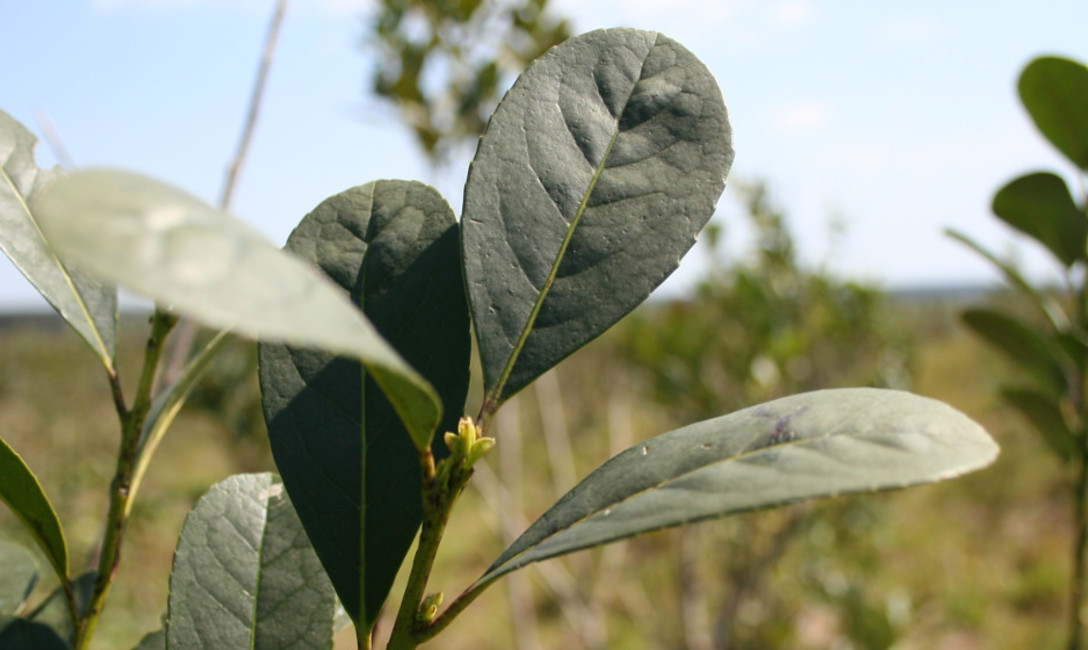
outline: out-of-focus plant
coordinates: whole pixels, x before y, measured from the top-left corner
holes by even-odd
[[[911,338],[890,309],[887,295],[876,288],[840,279],[824,268],[808,269],[800,261],[785,213],[775,205],[766,184],[755,182],[734,186],[753,228],[753,245],[745,258],[729,261],[717,251],[723,231],[712,226],[706,232],[712,265],[691,298],[646,307],[627,319],[617,333],[621,353],[646,380],[654,403],[680,420],[703,417],[723,403],[732,408],[801,391],[851,385],[907,388],[910,376]],[[696,544],[686,540],[678,545],[686,552],[714,558],[716,582],[725,584],[720,603],[697,604],[715,615],[702,643],[692,641],[700,632],[687,630],[688,647],[740,647],[788,642],[788,631],[766,624],[746,635],[737,628],[737,613],[746,601],[766,596],[767,569],[794,543],[802,543],[810,524],[817,521],[844,537],[865,535],[847,522],[868,508],[861,502],[846,502],[739,519],[706,526]],[[816,596],[836,603],[843,618],[843,632],[865,647],[886,647],[894,632],[890,625],[853,625],[849,622],[882,620],[882,613],[870,610],[856,592],[827,592],[815,578],[806,583],[816,588]],[[813,574],[826,570],[827,554],[817,554],[822,565],[808,567]],[[789,623],[789,612],[782,611],[781,622]],[[879,627],[881,635],[868,634]],[[691,535],[686,529],[676,536]]]
[[[1027,317],[1006,309],[974,308],[963,312],[963,323],[1012,361],[1021,373],[1021,383],[1000,389],[1005,400],[1024,416],[1071,474],[1069,482],[1077,531],[1072,552],[1072,574],[1070,580],[1068,648],[1084,648],[1086,556],[1088,552],[1088,401],[1086,397],[1088,370],[1088,199],[1084,189],[1088,171],[1088,67],[1068,59],[1050,56],[1034,59],[1023,69],[1018,82],[1019,97],[1041,134],[1073,165],[1078,187],[1077,199],[1061,175],[1048,171],[1036,171],[1011,180],[993,197],[992,210],[1001,221],[1030,237],[1051,253],[1061,273],[1062,286],[1047,286],[1028,281],[1012,263],[1003,260],[963,234],[952,230],[949,234],[977,251],[999,269],[1010,286],[1032,307]]]
[[[551,16],[547,9],[548,0],[380,0],[367,42],[379,55],[372,74],[372,92],[396,105],[402,120],[412,129],[422,150],[434,162],[440,161],[457,145],[474,141],[482,132],[509,80],[539,56],[571,35],[567,20]]]

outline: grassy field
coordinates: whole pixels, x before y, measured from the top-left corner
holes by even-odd
[[[915,335],[912,366],[913,391],[946,401],[983,423],[1002,446],[1002,456],[992,468],[955,481],[902,491],[808,504],[663,532],[526,569],[492,587],[433,646],[456,648],[710,648],[728,626],[731,647],[979,649],[1059,647],[1064,634],[1065,592],[1072,533],[1064,471],[1025,425],[996,400],[995,388],[1011,371],[958,326],[949,307],[901,308]],[[504,408],[496,425],[499,443],[455,514],[432,586],[452,596],[474,579],[511,538],[575,481],[616,451],[680,424],[646,398],[645,377],[614,355],[615,344],[608,335],[574,356]],[[0,330],[0,434],[27,460],[58,507],[78,567],[93,557],[118,435],[105,381],[82,342],[64,328],[17,324]],[[136,508],[117,583],[99,629],[96,649],[126,649],[161,624],[173,547],[185,515],[208,485],[233,473],[272,469],[259,421],[253,419],[254,377],[245,373],[250,353],[240,344],[216,376],[241,378],[242,400],[231,400],[214,384],[181,417],[161,447]],[[144,326],[128,321],[120,355],[123,376],[134,378]],[[0,537],[28,541],[11,514],[0,508]],[[346,634],[338,647],[352,647]],[[51,585],[44,576],[40,596]]]

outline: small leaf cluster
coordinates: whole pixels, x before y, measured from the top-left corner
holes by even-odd
[[[155,449],[192,387],[231,333],[258,340],[262,404],[278,474],[236,476],[213,487],[188,517],[177,547],[164,626],[139,647],[329,647],[334,629],[350,618],[360,647],[371,648],[373,630],[418,531],[418,542],[389,641],[392,649],[414,648],[441,633],[486,587],[518,567],[646,532],[813,497],[901,487],[960,475],[991,463],[998,448],[978,424],[942,403],[899,391],[864,389],[812,392],[771,401],[664,433],[624,451],[574,486],[443,610],[441,592],[428,591],[430,575],[449,516],[475,465],[503,434],[491,431],[497,411],[508,399],[631,312],[671,273],[713,213],[733,160],[732,130],[717,80],[691,52],[662,34],[623,28],[591,32],[555,46],[521,75],[490,118],[467,176],[461,219],[434,189],[413,181],[383,180],[348,189],[318,204],[279,250],[242,222],[165,183],[134,173],[100,169],[77,172],[40,184],[25,130],[1,113],[0,153],[5,152],[4,218],[30,239],[0,242],[37,286],[59,287],[54,303],[103,359],[123,427],[99,557],[91,570],[76,578],[56,513],[30,468],[6,445],[0,447],[0,497],[24,520],[56,572],[70,628],[55,631],[58,642],[86,649],[109,592],[135,496]],[[156,301],[138,388],[130,400],[117,380],[100,316],[117,308],[85,287],[114,296],[120,284]],[[170,387],[153,391],[160,353],[179,315],[220,330]],[[4,634],[22,634],[41,622],[24,614],[30,580],[22,578],[1,595]],[[473,331],[482,369],[483,396],[475,416],[466,416]]]

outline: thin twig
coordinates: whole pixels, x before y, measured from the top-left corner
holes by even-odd
[[[229,210],[240,175],[248,155],[263,101],[267,81],[276,49],[281,28],[286,11],[288,0],[278,0],[268,29],[256,78],[251,94],[246,117],[236,151],[228,168],[220,194],[219,207],[224,211]],[[167,363],[161,375],[161,385],[169,385],[174,382],[192,353],[198,327],[191,321],[186,320],[181,323],[175,333],[173,346]]]

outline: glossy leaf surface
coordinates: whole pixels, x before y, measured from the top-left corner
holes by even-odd
[[[1019,177],[1006,185],[995,195],[992,208],[995,214],[1009,225],[1032,237],[1046,247],[1067,267],[1085,257],[1085,247],[1088,236],[1088,219],[1072,198],[1068,187],[1061,177],[1049,172],[1038,172]]]
[[[19,613],[37,582],[39,577],[38,567],[34,555],[27,549],[17,544],[0,540],[0,616],[7,615],[13,615]]]
[[[1073,163],[1083,170],[1088,170],[1088,113],[1085,109],[1088,104],[1088,68],[1081,64],[1061,57],[1041,57],[1028,64],[1021,74],[1018,86],[1021,99],[1040,132]]]
[[[953,477],[989,464],[999,452],[996,445],[979,425],[944,403],[903,392],[874,389],[843,389],[811,392],[780,399],[666,433],[624,451],[593,472],[536,521],[476,582],[477,588],[523,565],[650,531],[754,509],[770,507],[803,499],[855,492],[896,488]]]
[[[686,49],[659,33],[612,28],[575,37],[550,50],[523,73],[493,115],[482,137],[466,183],[462,225],[465,274],[488,395],[499,403],[602,332],[639,304],[673,271],[713,212],[733,158],[732,137],[722,94],[708,69]]]
[[[324,574],[279,478],[266,473],[231,476],[211,488],[185,520],[174,559],[165,632],[167,649],[264,648],[270,650],[331,648],[336,595]]]
[[[35,203],[45,233],[60,255],[92,273],[132,289],[214,328],[230,328],[241,335],[316,347],[356,358],[367,364],[380,385],[390,395],[407,427],[417,436],[430,435],[439,419],[439,404],[431,388],[391,348],[335,285],[304,262],[278,249],[248,225],[178,189],[144,176],[111,170],[91,170],[65,176],[40,193]]]
[[[1030,373],[1051,396],[1062,396],[1066,387],[1066,379],[1061,365],[1055,357],[1054,350],[1042,336],[1028,325],[1005,313],[983,308],[966,309],[962,315],[963,322],[973,331],[999,350],[1024,370]]]
[[[27,528],[51,564],[58,577],[63,581],[68,580],[68,549],[58,516],[37,478],[21,457],[0,437],[0,497]]]
[[[263,402],[273,452],[284,482],[348,613],[368,627],[375,620],[422,519],[418,454],[388,402],[354,361],[319,352],[261,343],[260,368]],[[378,181],[334,195],[305,217],[288,241],[287,247],[320,268],[361,306],[380,333],[436,388],[442,399],[445,416],[440,431],[454,431],[467,393],[470,346],[468,312],[461,278],[457,222],[447,203],[435,190],[418,182]],[[433,445],[436,457],[446,455],[445,445],[440,440]],[[365,600],[360,598],[360,580],[366,583]],[[365,557],[365,573],[361,572],[360,557]],[[430,444],[430,437],[415,444]]]
[[[56,256],[46,243],[30,203],[45,185],[62,175],[59,169],[40,170],[35,163],[34,151],[37,141],[29,131],[5,112],[0,111],[0,248],[27,279],[88,344],[107,368],[113,368],[117,314],[117,293],[114,287],[67,268]]]

